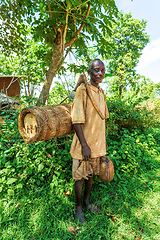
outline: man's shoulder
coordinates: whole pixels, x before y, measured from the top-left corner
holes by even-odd
[[[103,94],[105,97],[105,93],[103,89],[101,88],[99,88],[100,90]]]
[[[86,88],[84,84],[80,85],[77,89],[77,90],[82,91],[86,91]]]
[[[104,93],[104,90],[101,88],[98,89],[103,93]]]
[[[76,95],[82,94],[85,95],[86,93],[86,88],[84,84],[82,85],[81,85],[77,88],[76,93]]]
[[[80,85],[77,89],[75,94],[74,101],[75,102],[76,101],[80,101],[82,99],[86,99],[86,89],[85,85]]]

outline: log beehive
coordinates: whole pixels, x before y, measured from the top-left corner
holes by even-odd
[[[62,105],[46,106],[24,108],[20,113],[18,121],[19,131],[25,142],[30,143],[46,140],[56,137],[58,137],[71,133],[73,130],[71,119],[71,104],[60,104]]]

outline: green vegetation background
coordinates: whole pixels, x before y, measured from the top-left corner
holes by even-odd
[[[49,104],[57,104],[68,95],[62,85],[66,86],[69,92],[77,73],[86,72],[86,67],[91,59],[101,56],[102,60],[107,61],[106,77],[111,79],[105,81],[110,94],[115,97],[106,99],[110,114],[110,118],[106,122],[106,133],[108,145],[107,155],[113,160],[115,168],[115,177],[111,183],[105,184],[95,177],[91,200],[99,205],[100,215],[93,215],[85,210],[87,224],[81,227],[74,220],[74,196],[72,174],[72,160],[69,152],[72,139],[71,135],[31,144],[25,144],[19,133],[17,121],[19,111],[0,112],[4,122],[0,126],[0,191],[1,195],[0,204],[0,240],[57,239],[117,239],[138,240],[142,239],[155,240],[160,239],[159,232],[159,181],[160,173],[159,169],[160,155],[160,101],[159,97],[160,91],[160,84],[154,84],[147,78],[136,73],[135,68],[139,61],[142,51],[149,41],[149,37],[146,32],[146,21],[133,19],[131,14],[118,13],[114,0],[103,1],[99,0],[93,1],[29,1],[2,1],[1,7],[0,36],[0,43],[3,54],[0,55],[0,66],[2,75],[18,75],[23,76],[20,83],[25,93],[31,100],[37,87],[44,82],[46,75],[48,83],[51,83],[56,72],[62,84],[57,84],[51,92],[43,92],[42,96],[45,104],[46,96],[50,95]],[[62,65],[68,53],[75,57],[76,62]],[[64,37],[61,52],[59,41],[59,29]],[[96,43],[91,48],[89,42]],[[154,109],[150,108],[149,104],[154,105]],[[78,29],[82,25],[81,34]],[[55,10],[53,15],[51,10]],[[71,43],[70,47],[66,43]],[[22,106],[26,104],[25,100]]]
[[[99,215],[94,215],[85,210],[87,224],[83,226],[74,221],[74,193],[72,175],[72,159],[69,152],[72,139],[72,135],[65,136],[45,141],[29,144],[25,143],[19,133],[17,121],[19,110],[14,111],[2,117],[4,121],[0,128],[1,133],[0,138],[0,187],[1,195],[0,206],[1,218],[0,239],[8,240],[13,239],[19,240],[36,239],[115,239],[138,239],[157,240],[160,238],[159,217],[159,185],[160,172],[159,168],[160,164],[160,133],[159,116],[154,114],[145,108],[125,99],[115,98],[107,98],[107,103],[110,114],[110,118],[106,123],[106,132],[108,145],[107,154],[113,160],[115,168],[115,176],[113,181],[108,184],[103,183],[96,176],[94,182],[91,197],[91,201],[98,204],[100,211]]]

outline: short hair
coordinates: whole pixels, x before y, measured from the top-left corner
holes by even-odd
[[[90,61],[88,70],[91,71],[92,70],[92,66],[95,61],[99,61],[103,63],[104,64],[101,60],[97,58],[98,59],[95,59],[91,61]]]

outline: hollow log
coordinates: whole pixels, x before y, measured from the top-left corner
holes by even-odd
[[[46,140],[56,137],[58,137],[71,133],[73,130],[71,119],[71,107],[72,103],[68,104],[65,104],[49,106],[31,107],[22,109],[22,110],[19,115],[18,122],[19,131],[25,142],[30,143]]]

